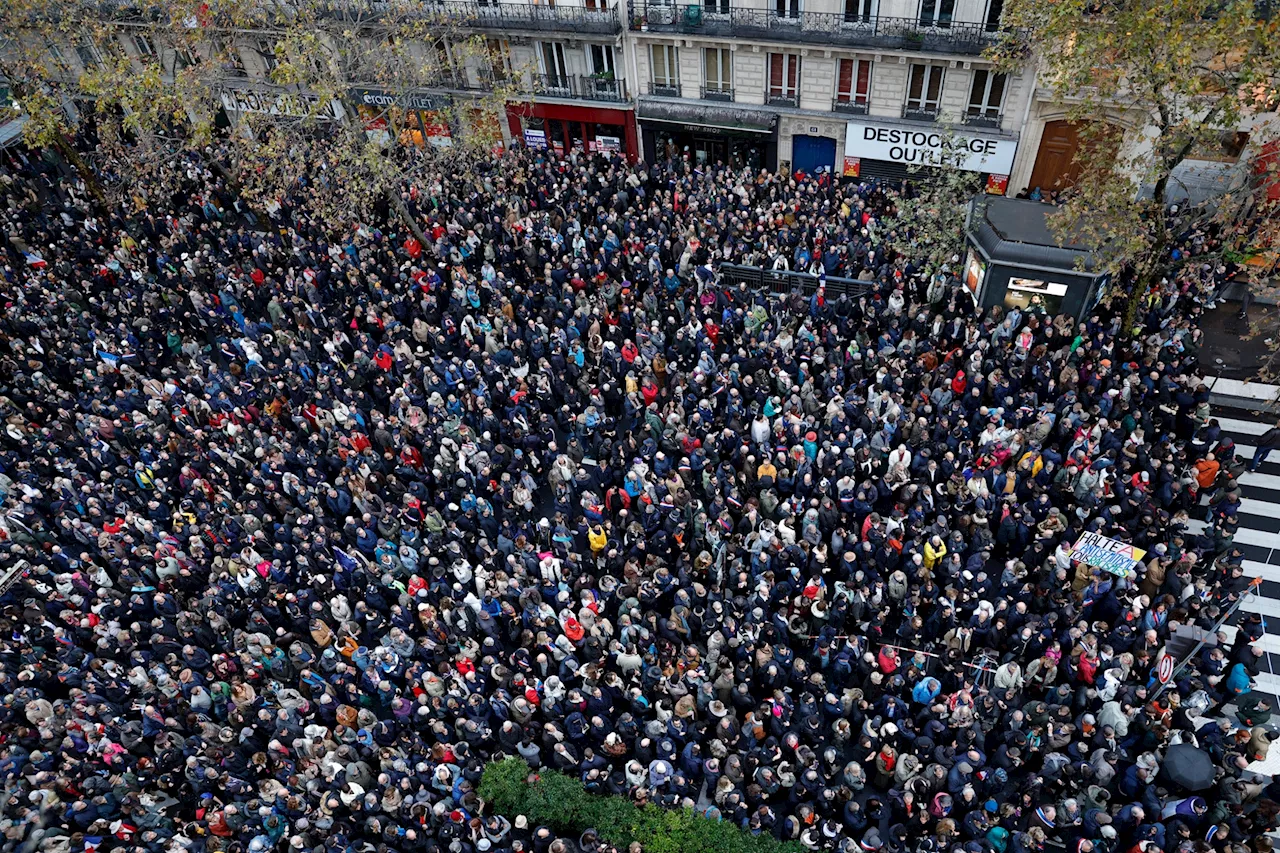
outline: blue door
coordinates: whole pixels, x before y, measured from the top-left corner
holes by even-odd
[[[796,134],[793,138],[793,171],[801,171],[808,175],[815,175],[819,169],[834,170],[836,147],[836,140],[830,138]]]

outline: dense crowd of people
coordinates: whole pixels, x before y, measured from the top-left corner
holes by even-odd
[[[606,853],[594,832],[573,838],[485,808],[476,787],[486,762],[508,755],[582,779],[590,790],[699,812],[820,851],[908,853],[1268,853],[1279,810],[1270,780],[1248,770],[1269,748],[1269,702],[1251,690],[1262,626],[1246,618],[1195,656],[1158,698],[1154,670],[1181,627],[1209,628],[1248,590],[1234,534],[1243,465],[1213,419],[1197,368],[1197,312],[1228,271],[1212,263],[1213,233],[1183,233],[1177,269],[1141,306],[1142,334],[1123,343],[1109,302],[1081,321],[1029,308],[979,310],[956,277],[958,258],[936,270],[914,255],[921,236],[892,214],[903,187],[873,181],[838,184],[675,161],[652,164],[516,150],[405,188],[403,204],[413,221],[337,222],[314,215],[307,181],[266,210],[249,211],[219,172],[195,157],[174,160],[183,185],[167,205],[102,210],[49,158],[13,153],[0,174],[6,209],[0,373],[0,568],[21,574],[0,600],[0,770],[5,778],[4,851]],[[1136,575],[1121,578],[1072,559],[1071,544],[1090,531],[1146,550]],[[813,271],[820,283],[804,293],[760,293],[721,277],[724,262]],[[1163,766],[1170,748],[1197,744],[1214,765],[1208,785],[1180,782]],[[862,293],[828,293],[822,276],[857,281]]]

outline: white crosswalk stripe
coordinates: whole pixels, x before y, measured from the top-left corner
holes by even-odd
[[[1254,530],[1245,526],[1245,518],[1240,518],[1241,525],[1234,539],[1235,543],[1267,548],[1280,547],[1280,538],[1277,534],[1264,531]],[[1195,534],[1203,533],[1207,526],[1205,521],[1193,519],[1188,522],[1188,530]]]
[[[1280,518],[1280,503],[1260,500],[1252,498],[1246,496],[1242,499],[1240,514],[1260,516],[1271,518]]]
[[[1249,577],[1259,577],[1266,581],[1280,583],[1280,566],[1276,565],[1272,565],[1252,560],[1245,560],[1243,563],[1245,575]]]
[[[1249,599],[1242,604],[1241,609],[1246,612],[1258,613],[1269,619],[1275,619],[1280,620],[1280,601],[1260,595]]]
[[[1273,474],[1258,472],[1246,472],[1241,477],[1239,481],[1243,486],[1255,486],[1275,492],[1280,498],[1280,476]]]
[[[1237,435],[1263,435],[1272,425],[1272,423],[1251,421],[1217,415],[1216,419],[1224,431],[1233,434],[1233,438]]]

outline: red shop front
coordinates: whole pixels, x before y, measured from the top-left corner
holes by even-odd
[[[639,150],[634,113],[630,110],[612,109],[540,103],[507,104],[507,115],[512,138],[536,149],[549,150],[562,154],[574,149],[582,151],[607,153],[616,151],[633,163],[639,155]]]

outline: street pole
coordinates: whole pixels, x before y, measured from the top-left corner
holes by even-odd
[[[1217,633],[1230,620],[1249,597],[1257,594],[1257,590],[1263,580],[1259,577],[1254,579],[1241,597],[1218,621],[1209,632],[1205,633],[1202,637],[1176,665],[1170,677],[1168,682],[1159,685],[1151,698],[1153,702],[1174,682],[1196,654],[1207,644],[1209,637],[1214,637],[1216,642]]]

